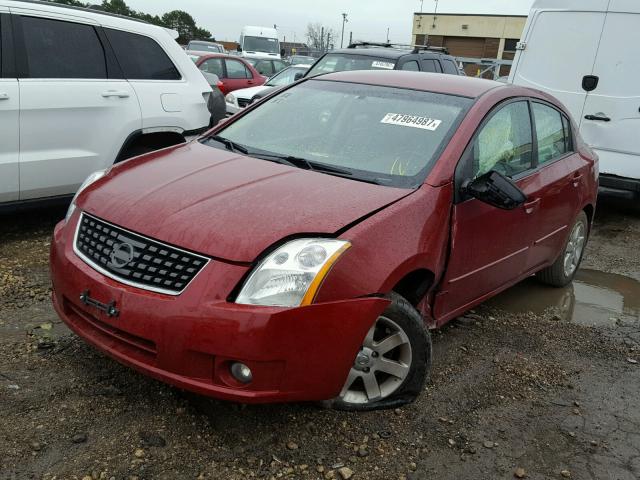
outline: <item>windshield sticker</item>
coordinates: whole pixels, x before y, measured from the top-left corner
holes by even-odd
[[[393,113],[387,113],[380,123],[395,125],[418,128],[427,130],[434,131],[439,127],[443,120],[439,120],[426,117]]]
[[[374,61],[373,60],[372,65],[373,68],[377,68],[393,70],[395,66],[395,64],[393,63],[381,61]]]

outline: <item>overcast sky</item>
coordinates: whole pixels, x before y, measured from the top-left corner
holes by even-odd
[[[199,26],[207,29],[219,40],[238,40],[241,28],[245,25],[278,26],[281,41],[285,36],[287,41],[300,41],[305,39],[306,27],[309,22],[319,22],[335,30],[339,36],[341,32],[343,11],[348,14],[348,22],[345,27],[345,44],[349,36],[349,32],[353,30],[353,37],[358,40],[385,41],[388,27],[390,31],[389,37],[392,42],[407,43],[411,40],[412,13],[420,11],[421,0],[215,0],[125,0],[131,8],[153,14],[161,14],[174,9],[186,10],[195,18]],[[438,11],[444,13],[521,14],[527,15],[533,0],[439,0]],[[424,0],[423,12],[434,12],[435,0]]]

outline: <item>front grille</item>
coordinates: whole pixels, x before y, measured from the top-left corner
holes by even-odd
[[[237,100],[240,108],[244,108],[248,105],[252,103],[251,99],[238,98]]]
[[[83,212],[79,221],[74,245],[76,253],[87,263],[100,272],[120,282],[147,290],[173,295],[180,294],[208,262],[207,258],[142,236],[111,224]]]

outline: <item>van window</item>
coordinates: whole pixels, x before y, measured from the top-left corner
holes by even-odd
[[[126,78],[134,80],[177,80],[181,79],[180,73],[165,52],[155,40],[145,36],[112,29],[104,28],[105,32]]]
[[[476,178],[492,170],[496,171],[510,177],[517,175],[532,168],[532,134],[528,103],[524,101],[509,103],[496,112],[481,129],[474,142],[473,169],[473,177]]]
[[[441,59],[441,64],[443,68],[443,73],[448,74],[458,75],[458,69],[456,65],[453,61],[445,59]]]
[[[557,110],[549,106],[533,102],[532,106],[535,122],[536,135],[538,147],[538,163],[541,165],[553,161],[568,152],[567,139],[561,113]]]
[[[28,77],[33,78],[52,78],[107,79],[107,70],[105,54],[101,43],[93,26],[77,23],[26,16],[21,17],[28,69]]]

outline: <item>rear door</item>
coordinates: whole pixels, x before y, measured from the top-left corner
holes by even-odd
[[[140,112],[135,93],[125,80],[110,77],[116,71],[112,56],[105,50],[99,27],[88,20],[79,22],[77,17],[12,8],[17,50],[16,60],[20,81],[20,200],[72,194],[90,173],[111,165],[128,134],[140,128]]]
[[[600,79],[597,88],[588,94],[581,120],[581,130],[584,140],[595,149],[600,158],[600,169],[602,173],[613,174],[624,177],[640,179],[640,84],[640,60],[638,56],[638,50],[640,43],[640,5],[636,2],[628,2],[613,1],[611,8],[633,13],[619,13],[609,12],[606,17],[605,24],[593,72]]]
[[[587,93],[581,88],[583,76],[592,74],[594,61],[604,23],[607,0],[596,2],[591,1],[589,5],[599,4],[603,11],[532,11],[524,39],[525,49],[518,52],[510,78],[512,83],[542,90],[550,93],[562,101],[576,119],[581,118]]]
[[[221,79],[225,85],[227,93],[238,89],[247,88],[256,85],[257,83],[254,79],[250,70],[241,61],[234,59],[224,59],[225,67],[225,78]]]
[[[452,214],[451,245],[450,256],[446,271],[441,283],[441,291],[437,294],[434,309],[435,318],[441,322],[466,310],[478,300],[509,286],[521,278],[527,268],[529,248],[533,241],[531,237],[536,220],[528,203],[513,210],[502,210],[475,199],[465,197],[456,199]],[[534,197],[540,184],[535,171],[531,122],[528,101],[516,100],[497,107],[481,125],[460,162],[456,172],[456,187],[458,191],[465,182],[494,170],[512,178],[528,197]]]
[[[15,73],[13,43],[10,20],[7,8],[0,6],[0,203],[19,199],[19,85]]]

